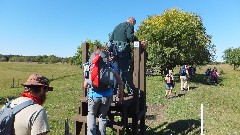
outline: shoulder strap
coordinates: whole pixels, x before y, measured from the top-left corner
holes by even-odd
[[[17,113],[26,107],[31,105],[36,103],[32,100],[27,100],[29,101],[26,101],[20,104],[15,106],[14,108],[13,106],[13,114],[16,114]]]

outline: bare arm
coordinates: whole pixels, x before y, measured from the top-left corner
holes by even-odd
[[[84,81],[84,88],[87,88],[88,87],[86,79]]]

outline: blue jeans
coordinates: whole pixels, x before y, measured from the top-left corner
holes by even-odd
[[[88,107],[87,124],[87,135],[97,135],[96,129],[96,118],[98,115],[99,119],[99,130],[101,135],[106,135],[106,130],[107,118],[106,120],[107,113],[111,104],[112,100],[112,96],[107,96],[109,97],[93,98],[88,98]]]

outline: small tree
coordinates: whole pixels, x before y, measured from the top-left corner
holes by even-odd
[[[223,60],[224,58],[225,62],[229,64],[234,67],[234,70],[238,68],[240,65],[240,47],[236,48],[229,48],[224,51]]]

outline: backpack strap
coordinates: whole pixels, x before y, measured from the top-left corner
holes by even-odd
[[[14,107],[13,108],[13,114],[16,114],[17,113],[28,106],[35,104],[35,101],[31,100],[29,100],[24,102],[20,104],[19,104]],[[11,102],[12,102],[12,101],[11,100]]]

